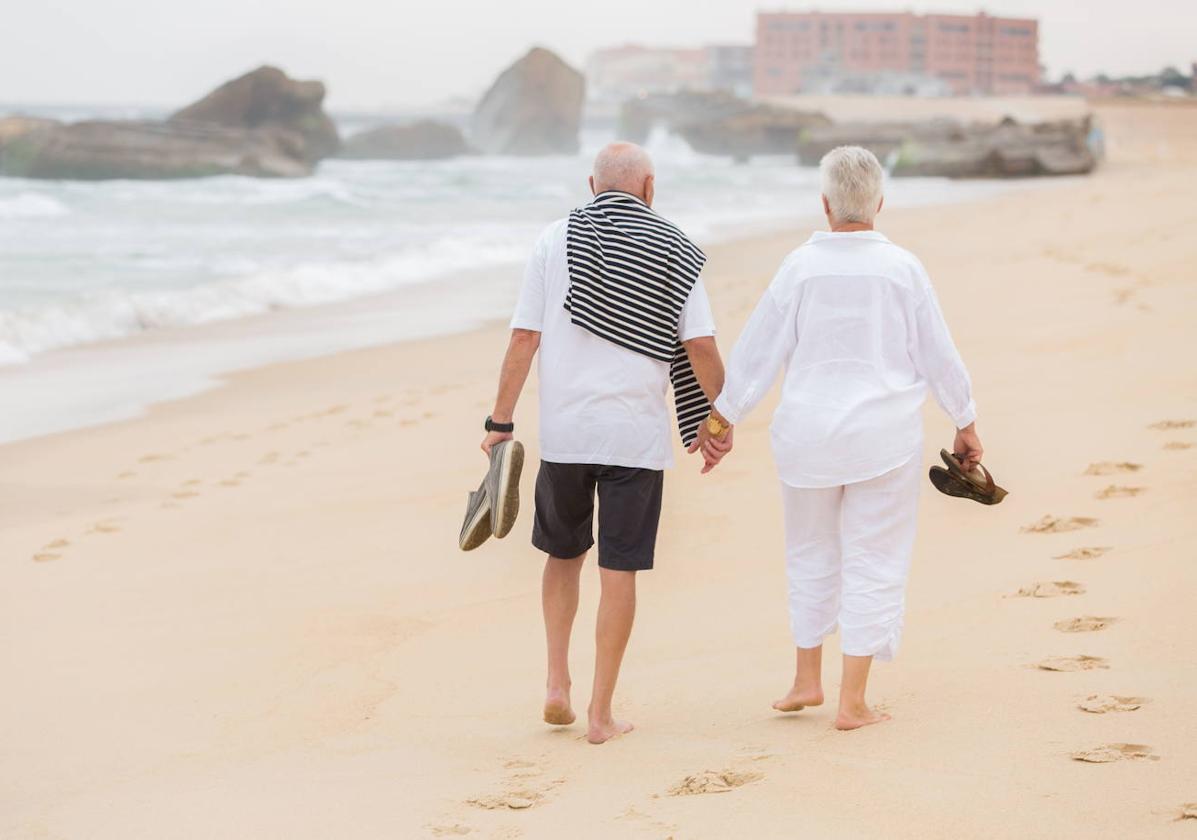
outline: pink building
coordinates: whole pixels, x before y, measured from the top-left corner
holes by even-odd
[[[899,88],[917,91],[996,95],[1030,93],[1039,82],[1038,23],[1033,19],[996,18],[983,13],[974,16],[901,13],[861,13],[781,12],[758,14],[754,68],[754,92],[758,95],[779,95],[815,91],[892,88],[896,79]]]

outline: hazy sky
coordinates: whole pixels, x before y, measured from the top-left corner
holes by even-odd
[[[901,0],[821,0],[816,4],[757,3],[750,0],[502,0],[465,2],[416,0],[212,0],[188,4],[159,0],[0,0],[4,32],[0,44],[0,102],[22,103],[182,105],[224,80],[262,63],[275,63],[298,77],[323,79],[330,87],[330,106],[341,109],[422,105],[455,95],[478,96],[500,69],[534,43],[550,47],[578,66],[595,47],[633,42],[657,45],[695,45],[708,42],[751,42],[756,9],[977,11],[973,2],[912,3]],[[1171,63],[1186,69],[1197,56],[1197,0],[1003,0],[983,8],[992,14],[1039,17],[1041,24],[1041,55],[1051,77],[1069,69],[1085,76],[1103,69],[1114,73],[1151,72]]]

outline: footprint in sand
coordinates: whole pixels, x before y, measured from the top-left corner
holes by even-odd
[[[1119,620],[1113,617],[1081,616],[1075,618],[1063,620],[1054,623],[1053,627],[1057,630],[1063,632],[1093,632],[1105,629]]]
[[[1127,267],[1110,263],[1094,262],[1089,263],[1084,266],[1086,270],[1102,273],[1111,276],[1125,276],[1131,272]]]
[[[1138,710],[1149,701],[1145,698],[1126,696],[1104,695],[1090,695],[1078,703],[1078,708],[1083,711],[1095,714],[1103,714],[1113,712],[1126,712]]]
[[[163,461],[172,459],[173,456],[168,454],[152,453],[143,456],[138,459],[139,463],[150,463]]]
[[[536,779],[543,775],[543,770],[536,762],[519,758],[506,761],[503,766],[508,772],[505,790],[500,793],[468,799],[467,804],[486,810],[523,810],[531,808],[544,801],[547,793],[564,782],[563,778],[544,783],[535,783]]]
[[[182,499],[193,498],[199,496],[198,492],[191,490],[184,490],[172,494],[172,498],[177,499]]]
[[[1057,517],[1050,515],[1046,515],[1039,520],[1021,528],[1023,533],[1059,533],[1077,530],[1084,528],[1097,526],[1099,520],[1089,517]]]
[[[219,482],[220,486],[227,487],[236,487],[241,485],[241,481],[234,478],[224,479]]]
[[[1189,419],[1183,419],[1179,420],[1164,420],[1151,424],[1148,428],[1156,430],[1170,430],[1185,429],[1197,427],[1197,420]]]
[[[763,779],[764,773],[728,770],[716,771],[705,770],[699,773],[688,775],[666,792],[671,796],[685,796],[729,792],[744,785]]]
[[[119,526],[112,522],[108,521],[102,521],[93,524],[87,533],[108,534],[117,533],[121,530]]]
[[[1192,802],[1183,804],[1177,813],[1174,821],[1180,821],[1192,819],[1197,820],[1197,802]]]
[[[373,417],[378,418],[388,418],[392,417],[394,413],[391,410],[377,409],[372,414]]]
[[[1108,663],[1104,658],[1084,655],[1062,656],[1050,657],[1035,664],[1035,668],[1042,670],[1057,672],[1071,672],[1104,669],[1108,669]]]
[[[1029,586],[1021,588],[1015,593],[1015,597],[1024,597],[1043,598],[1083,594],[1085,590],[1082,584],[1072,581],[1057,581],[1037,582]]]
[[[1095,494],[1095,498],[1102,500],[1114,498],[1124,498],[1137,496],[1148,488],[1137,486],[1130,486],[1110,485]]]
[[[39,563],[52,561],[60,559],[62,555],[57,553],[49,552],[39,552],[32,555],[32,560]]]
[[[123,471],[116,476],[117,479],[122,480],[131,478],[136,476],[138,474],[134,471]]]
[[[1152,748],[1148,745],[1121,743],[1114,743],[1100,746],[1094,749],[1077,751],[1071,754],[1072,760],[1089,763],[1108,763],[1117,761],[1147,759],[1155,761],[1160,759],[1151,752]]]
[[[280,457],[280,453],[276,451],[271,451],[262,456],[259,460],[259,464],[267,465],[276,463]]]
[[[1142,465],[1137,463],[1129,462],[1119,462],[1104,461],[1091,463],[1084,472],[1085,475],[1103,476],[1107,475],[1131,473],[1136,472],[1142,469]]]
[[[1181,441],[1172,441],[1164,444],[1162,449],[1173,451],[1186,450],[1192,448],[1194,444]]]
[[[428,826],[432,834],[437,837],[448,836],[458,836],[470,834],[472,830],[469,826],[458,824],[450,825],[438,825]]]
[[[1102,556],[1112,549],[1110,547],[1092,546],[1090,547],[1080,547],[1063,554],[1055,555],[1052,559],[1094,559]]]

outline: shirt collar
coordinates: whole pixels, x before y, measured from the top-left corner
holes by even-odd
[[[647,203],[633,194],[617,190],[606,190],[596,195],[591,202],[594,204],[623,203],[633,203],[648,209]]]
[[[867,240],[885,242],[889,241],[887,237],[879,231],[871,230],[840,232],[824,231],[820,230],[812,233],[809,242],[812,243],[820,241],[839,240]]]

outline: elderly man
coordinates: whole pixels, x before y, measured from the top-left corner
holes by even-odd
[[[772,449],[782,483],[791,632],[797,649],[794,686],[773,708],[786,712],[822,704],[821,661],[823,639],[840,626],[844,671],[835,726],[851,730],[889,718],[866,705],[865,691],[872,658],[891,660],[897,648],[903,622],[905,585],[915,533],[922,441],[921,409],[928,385],[956,428],[954,451],[969,470],[982,459],[969,377],[950,336],[928,276],[918,260],[873,228],[882,204],[883,170],[874,155],[861,147],[839,147],[821,160],[822,202],[831,232],[818,232],[786,257],[731,353],[725,387],[714,405],[715,426],[736,424],[762,399],[780,370],[785,370],[781,399],[771,425]]]
[[[592,544],[595,495],[598,499],[598,561],[601,591],[597,620],[594,680],[588,712],[588,740],[596,745],[633,729],[631,724],[612,717],[612,697],[635,614],[635,573],[652,568],[662,498],[663,470],[672,465],[667,392],[672,378],[684,442],[689,443],[723,383],[723,366],[715,344],[712,312],[699,274],[706,258],[679,229],[652,211],[655,183],[652,161],[642,148],[618,142],[603,149],[596,158],[590,183],[594,201],[547,227],[536,244],[511,324],[512,334],[500,376],[498,394],[481,448],[487,452],[512,436],[514,410],[534,356],[539,348],[541,466],[536,482],[533,545],[548,555],[543,572],[542,599],[548,658],[545,722],[565,726],[576,720],[570,701],[569,641],[578,604],[580,571]],[[704,472],[716,464],[731,443],[708,442],[703,448]]]

